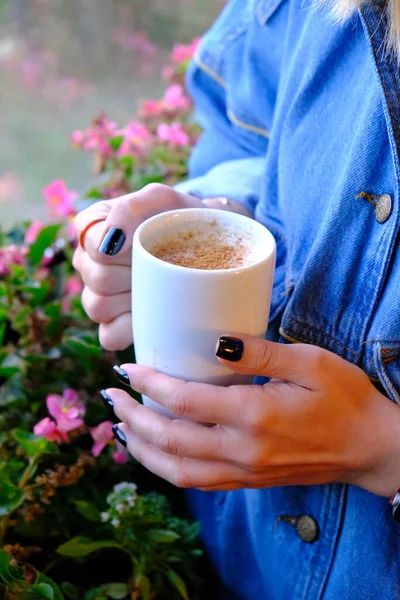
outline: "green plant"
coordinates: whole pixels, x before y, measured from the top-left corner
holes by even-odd
[[[112,365],[133,359],[133,348],[119,355],[104,351],[99,344],[96,327],[85,315],[80,300],[81,282],[73,271],[72,256],[77,243],[72,225],[76,196],[59,180],[48,185],[44,192],[50,214],[57,222],[46,226],[40,223],[23,223],[11,231],[0,231],[0,593],[8,600],[62,600],[92,600],[109,598],[137,600],[187,598],[200,594],[198,526],[187,519],[172,489],[139,466],[114,439],[111,432],[112,422],[105,406],[97,400],[98,390],[113,385]],[[73,132],[75,146],[95,153],[96,177],[79,198],[91,201],[137,189],[149,181],[175,182],[186,175],[188,155],[199,131],[190,118],[191,105],[181,86],[173,85],[160,102],[147,101],[141,110],[143,123],[133,122],[123,129],[101,116],[84,132]],[[177,61],[169,74],[173,78],[183,70]]]

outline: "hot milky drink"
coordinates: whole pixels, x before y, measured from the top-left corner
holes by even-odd
[[[168,234],[152,244],[148,250],[154,256],[166,262],[180,266],[197,269],[206,270],[232,269],[242,267],[253,263],[252,248],[247,235],[220,224],[215,221],[209,222],[201,222],[189,225],[183,230]]]

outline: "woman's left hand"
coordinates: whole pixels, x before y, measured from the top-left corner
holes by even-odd
[[[126,393],[118,389],[106,390],[114,404],[114,412],[120,420],[119,431],[125,436],[129,452],[149,470],[179,487],[198,488],[207,491],[246,488],[266,488],[278,486],[323,484],[341,482],[357,485],[379,495],[389,496],[400,487],[400,408],[376,390],[363,371],[332,353],[311,345],[284,345],[240,335],[243,345],[237,343],[236,362],[217,359],[237,372],[262,375],[273,379],[262,387],[254,385],[223,387],[182,381],[159,373],[150,368],[129,364],[120,367],[128,374],[132,388],[150,398],[185,420],[167,418],[138,403]],[[200,423],[215,424],[210,427]]]

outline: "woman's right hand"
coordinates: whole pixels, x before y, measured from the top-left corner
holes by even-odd
[[[172,188],[159,184],[150,184],[141,190],[115,199],[99,202],[78,214],[75,221],[78,238],[91,222],[102,219],[100,222],[90,227],[84,236],[84,249],[80,244],[75,251],[73,259],[73,266],[80,274],[84,283],[82,298],[82,304],[89,318],[100,325],[99,332],[100,342],[106,350],[121,350],[127,348],[132,342],[131,309],[131,251],[133,236],[136,229],[147,218],[166,211],[183,208],[195,208],[202,207],[203,203],[195,197],[179,193]]]

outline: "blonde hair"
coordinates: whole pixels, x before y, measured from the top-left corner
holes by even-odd
[[[386,8],[388,20],[388,29],[385,44],[385,49],[387,53],[393,55],[400,64],[400,0],[388,0]],[[334,19],[339,22],[344,22],[349,19],[362,4],[364,4],[363,0],[327,0],[331,6],[331,12]],[[317,4],[326,4],[326,0],[317,0]],[[369,0],[373,2],[375,0]]]

